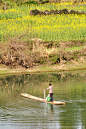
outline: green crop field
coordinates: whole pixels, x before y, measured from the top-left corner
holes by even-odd
[[[36,15],[38,16],[30,16],[30,11],[33,9],[37,9],[41,11],[49,10],[49,11],[53,9],[53,10],[58,9],[63,9],[65,8],[69,10],[73,10],[82,11],[86,12],[86,3],[73,6],[72,7],[72,2],[68,3],[69,2],[64,3],[53,3],[34,5],[24,5],[18,6],[15,4],[16,5],[11,8],[8,8],[8,10],[0,10],[0,42],[5,42],[12,38],[16,37],[17,38],[22,35],[26,35],[20,39],[23,40],[29,41],[29,39],[34,38],[39,38],[43,40],[44,41],[60,41],[79,40],[86,40],[86,15],[84,14],[80,15],[74,14],[63,14],[42,16]]]

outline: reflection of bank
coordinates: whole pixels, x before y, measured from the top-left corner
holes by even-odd
[[[44,111],[45,113],[44,114],[46,118],[46,108],[50,113],[50,119],[52,122],[53,116],[53,105],[49,103],[46,103],[45,106]]]

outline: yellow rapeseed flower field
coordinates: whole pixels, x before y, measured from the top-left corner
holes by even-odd
[[[28,12],[30,12],[31,9],[35,9],[35,8],[43,10],[47,10],[46,9],[47,6],[49,9],[48,5],[44,6],[40,5],[36,7],[35,6],[27,7],[28,8],[23,7],[19,8],[17,7],[13,9],[6,10],[5,13],[2,9],[0,12],[1,17],[0,20],[0,41],[5,41],[9,38],[7,37],[17,37],[25,33],[27,33],[27,37],[29,41],[30,38],[40,38],[45,41],[49,41],[54,40],[52,41],[58,40],[56,41],[64,40],[62,41],[73,40],[81,40],[86,39],[86,15],[81,15],[71,14],[66,15],[64,14],[60,15],[56,15],[40,16],[39,15],[35,16],[30,16]],[[55,4],[54,2],[52,7],[54,7],[54,6],[59,8],[61,7],[63,3],[59,4]],[[68,4],[69,3],[64,3],[64,6],[67,6]],[[51,5],[50,6],[51,8]]]

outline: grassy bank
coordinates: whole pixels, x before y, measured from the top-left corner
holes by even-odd
[[[36,46],[36,44],[34,41],[34,46],[35,44],[34,48],[32,43],[32,47],[29,47],[31,46],[23,42],[19,42],[15,44],[10,44],[7,46],[2,46],[3,49],[2,54],[0,58],[1,67],[0,68],[0,74],[4,74],[9,73],[9,74],[16,73],[24,73],[43,72],[64,71],[79,69],[85,69],[86,67],[86,41],[70,41],[64,42],[59,41],[61,42],[41,42],[41,44],[39,43],[40,44]]]
[[[15,68],[11,68],[13,69],[8,68],[0,67],[0,75],[8,75],[19,74],[34,73],[39,73],[43,72],[41,73],[46,72],[61,72],[66,71],[64,72],[69,71],[84,70],[86,69],[86,62],[80,62],[82,63],[78,62],[75,62],[74,60],[74,62],[66,64],[62,65],[64,66],[59,65],[45,66],[43,66],[35,67],[31,69],[26,69],[21,67]]]

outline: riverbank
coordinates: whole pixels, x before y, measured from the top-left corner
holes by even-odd
[[[61,65],[62,64],[57,65],[53,65],[47,66],[48,65],[44,66],[40,65],[41,66],[37,66],[33,68],[28,68],[28,69],[20,67],[16,68],[12,68],[12,69],[4,67],[1,67],[0,65],[0,75],[8,75],[12,74],[10,75],[15,74],[24,74],[28,73],[29,74],[34,73],[49,72],[56,72],[69,71],[84,70],[86,69],[86,62],[84,61],[80,61],[82,62],[78,61],[80,62],[73,61],[67,64]]]
[[[10,43],[2,44],[2,46],[0,46],[1,50],[0,61],[0,75],[5,74],[14,74],[29,73],[46,72],[51,72],[68,71],[74,70],[85,69],[86,67],[86,41],[64,41],[44,42],[40,40],[42,39],[35,39],[35,41],[31,42],[32,44],[32,48],[30,48],[31,46],[23,42],[14,43]]]

